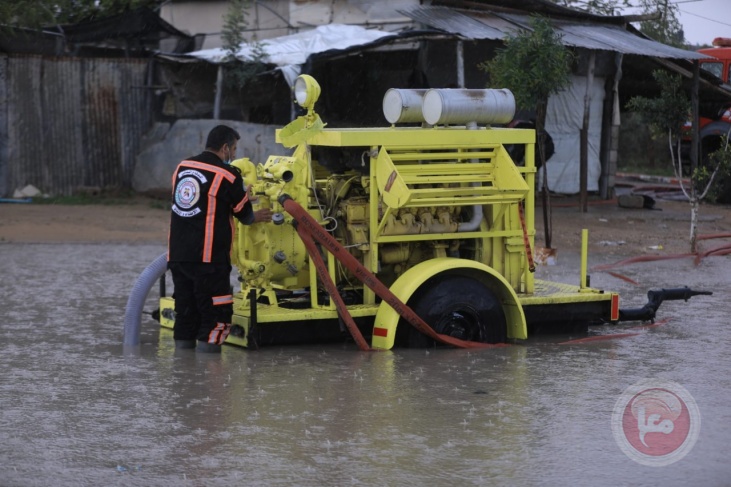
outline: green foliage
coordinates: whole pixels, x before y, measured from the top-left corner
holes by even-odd
[[[639,112],[656,134],[670,134],[673,140],[677,140],[681,135],[681,129],[691,110],[690,100],[683,90],[681,77],[662,70],[655,70],[652,74],[660,88],[660,94],[657,98],[634,97],[630,100],[627,106],[629,110]]]
[[[660,17],[657,19],[646,21],[640,23],[640,32],[659,42],[679,48],[683,48],[685,44],[684,32],[678,18],[679,9],[678,5],[667,0],[638,0],[645,14],[659,13]]]
[[[235,58],[235,55],[238,50],[240,45],[246,43],[244,32],[248,26],[248,22],[247,17],[251,2],[247,0],[231,0],[228,11],[224,17],[224,21],[222,33],[223,48],[227,51],[229,58]]]
[[[717,167],[715,178],[707,196],[710,201],[715,202],[719,200],[724,201],[728,201],[728,195],[731,191],[731,148],[727,136],[723,136],[719,149],[709,154],[707,159],[707,163],[696,169],[696,174],[694,174],[694,180],[698,182],[698,187],[703,187],[708,184],[713,173],[713,169]]]
[[[62,24],[71,24],[111,16],[141,7],[147,7],[153,9],[159,8],[166,0],[1,0],[0,5],[0,17],[4,26],[38,29],[47,26]]]
[[[619,15],[626,14],[630,8],[633,13],[638,13],[647,14],[660,14],[657,19],[640,22],[639,28],[641,32],[655,40],[676,47],[683,48],[685,44],[684,32],[678,18],[679,10],[678,2],[669,0],[551,0],[556,4],[577,10],[582,10],[590,13],[602,15]]]
[[[570,84],[571,67],[574,59],[573,53],[562,45],[560,36],[553,29],[548,20],[539,16],[532,16],[530,20],[532,31],[522,30],[515,35],[506,39],[504,48],[499,49],[495,57],[478,65],[480,69],[487,72],[490,78],[490,85],[501,88],[509,88],[513,93],[519,107],[534,107],[540,103],[545,103],[551,94],[560,92]]]
[[[657,98],[633,97],[627,105],[628,109],[638,112],[650,126],[654,134],[669,134],[673,146],[677,146],[683,134],[681,130],[691,110],[691,103],[683,89],[681,77],[661,70],[657,70],[652,73],[661,90]],[[706,195],[714,202],[722,185],[728,185],[725,181],[731,169],[731,150],[725,137],[719,149],[712,153],[693,170],[691,177],[690,197],[701,199]],[[682,166],[682,161],[676,161],[678,175]]]
[[[235,57],[241,47],[248,44],[244,34],[249,25],[247,17],[252,5],[251,0],[231,0],[228,11],[224,18],[224,24],[222,32],[223,47],[227,54],[226,80],[230,86],[240,89],[245,87],[249,81],[265,69],[263,62],[265,55],[264,44],[257,42],[251,43],[252,55],[251,61],[244,62]]]
[[[519,107],[535,109],[538,156],[543,171],[542,188],[545,242],[546,248],[551,248],[552,232],[550,203],[546,164],[544,126],[549,95],[559,92],[570,84],[571,67],[574,59],[573,53],[562,45],[560,36],[556,34],[548,20],[539,16],[532,16],[530,20],[531,30],[521,28],[516,35],[504,39],[505,46],[497,51],[496,56],[491,60],[482,63],[477,66],[488,73],[491,85],[500,88],[507,88],[511,90]]]

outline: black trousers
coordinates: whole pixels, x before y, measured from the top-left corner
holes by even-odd
[[[231,265],[225,264],[174,262],[169,262],[168,267],[172,274],[174,288],[175,310],[174,340],[196,340],[216,344],[222,344],[230,332],[233,307],[230,281]]]

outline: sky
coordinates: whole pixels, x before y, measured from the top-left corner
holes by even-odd
[[[678,19],[683,27],[686,42],[695,45],[701,44],[710,45],[715,37],[731,37],[731,0],[669,0],[670,3],[677,6],[679,10]],[[624,15],[641,13],[640,9],[631,8],[623,11]],[[639,27],[639,23],[635,23],[635,27]]]
[[[687,43],[695,45],[701,44],[710,45],[714,38],[719,37],[731,38],[731,0],[668,0],[679,8],[678,19],[683,27],[685,38]],[[629,9],[623,14],[635,14],[640,13],[639,9]],[[639,27],[639,23],[634,25]]]
[[[724,37],[731,38],[731,0],[701,0],[697,1],[681,0],[670,0],[670,3],[676,4],[679,9],[679,20],[683,27],[686,42],[694,44],[710,44],[715,37]]]

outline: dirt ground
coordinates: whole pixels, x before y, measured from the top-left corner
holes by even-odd
[[[129,200],[123,204],[91,204],[77,205],[55,204],[0,204],[0,242],[31,243],[163,243],[167,241],[169,213],[159,201],[142,197]]]
[[[160,201],[142,197],[131,200],[128,204],[59,205],[0,203],[0,242],[29,243],[115,243],[126,242],[131,244],[150,243],[166,244],[167,238],[169,212]],[[580,213],[575,197],[552,197],[552,247],[562,251],[579,251],[581,231],[584,227],[589,230],[590,252],[624,255],[682,253],[689,251],[690,208],[687,202],[657,199],[654,210],[620,208],[615,200],[605,201],[590,199],[588,212]],[[707,235],[731,232],[731,206],[703,205],[700,212],[699,235]],[[536,247],[545,247],[542,210],[539,206],[536,210]],[[701,249],[708,249],[731,241],[714,239],[700,241]]]

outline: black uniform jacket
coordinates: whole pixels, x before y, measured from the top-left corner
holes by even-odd
[[[241,175],[237,168],[225,164],[214,153],[206,151],[179,164],[173,175],[172,208],[168,252],[168,262],[230,263],[230,255],[234,230],[234,216],[246,225],[254,222],[254,214]]]

